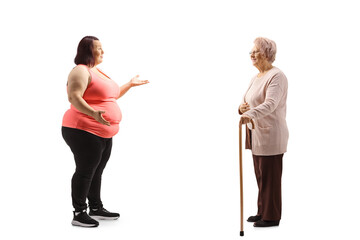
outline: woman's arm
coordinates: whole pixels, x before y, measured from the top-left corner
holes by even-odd
[[[129,89],[133,87],[138,86],[149,83],[149,81],[147,80],[140,80],[138,79],[139,75],[134,76],[129,82],[125,84],[120,87],[120,93],[117,99],[118,99],[124,95]]]
[[[88,71],[84,68],[78,66],[73,69],[69,75],[68,80],[68,87],[67,89],[69,102],[78,110],[83,113],[94,118],[94,119],[102,124],[110,126],[110,123],[103,118],[102,115],[105,111],[99,111],[95,110],[90,106],[87,103],[83,98],[83,95],[87,87],[90,82],[90,75]]]
[[[129,82],[125,84],[120,87],[120,93],[117,99],[119,99],[121,97],[132,87],[130,82]]]
[[[253,108],[246,112],[246,115],[252,119],[259,119],[264,117],[272,113],[276,109],[284,94],[287,90],[287,80],[284,74],[280,73],[277,73],[270,82],[268,86],[266,91],[266,95],[265,99],[263,103]]]

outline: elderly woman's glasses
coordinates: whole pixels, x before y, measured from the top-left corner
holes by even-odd
[[[260,51],[251,51],[250,50],[249,55],[255,54],[254,55],[258,53],[260,53]]]

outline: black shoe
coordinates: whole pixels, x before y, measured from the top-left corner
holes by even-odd
[[[107,211],[104,207],[97,209],[90,209],[89,215],[97,219],[102,220],[115,220],[119,218],[120,216],[120,214],[118,213],[114,213]]]
[[[74,210],[74,217],[72,221],[72,225],[76,226],[87,227],[97,227],[99,224],[99,222],[98,222],[92,218],[87,214],[86,210],[81,211],[83,212],[75,212]]]
[[[255,216],[251,216],[246,220],[249,222],[256,222],[260,220],[261,220],[261,215],[257,215]]]
[[[260,220],[254,223],[254,227],[266,227],[279,226],[279,222],[281,221],[270,221]]]

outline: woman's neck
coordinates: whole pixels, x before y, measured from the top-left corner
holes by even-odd
[[[265,63],[258,66],[257,67],[259,71],[258,77],[260,77],[266,74],[269,70],[273,68],[272,64],[268,62]]]

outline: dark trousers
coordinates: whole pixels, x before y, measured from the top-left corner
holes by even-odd
[[[112,138],[103,138],[82,130],[72,128],[62,127],[62,134],[65,141],[70,148],[74,155],[76,169],[72,179],[72,201],[75,211],[81,211],[87,209],[86,198],[88,199],[90,208],[95,209],[102,207],[102,203],[100,194],[101,188],[101,182],[102,174],[111,153],[112,143]]]
[[[254,167],[259,191],[258,194],[258,211],[257,215],[262,215],[262,220],[273,221],[277,221],[281,219],[281,208],[282,204],[281,197],[281,186],[282,166],[282,162],[283,154],[278,155],[268,156],[259,156],[253,155]]]

